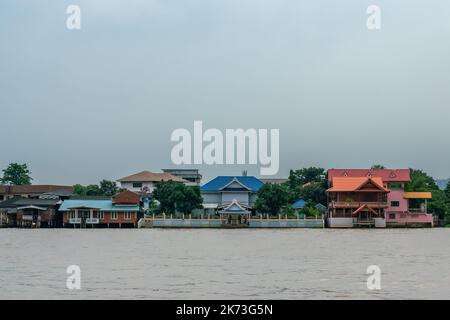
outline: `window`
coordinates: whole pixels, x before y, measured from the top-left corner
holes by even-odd
[[[124,217],[126,220],[130,220],[131,218],[131,212],[125,212]]]
[[[69,218],[71,219],[75,219],[76,217],[76,215],[74,211],[71,211],[70,214]]]
[[[131,185],[133,185],[133,188],[142,188],[142,183],[138,182],[135,182]]]
[[[393,220],[396,219],[396,214],[394,213],[390,213],[389,215],[389,219]]]
[[[98,219],[103,220],[104,218],[104,212],[99,212],[97,216],[98,216]]]
[[[113,220],[117,220],[117,212],[111,212],[111,219]]]
[[[399,207],[400,206],[400,202],[398,201],[391,201],[391,207]]]

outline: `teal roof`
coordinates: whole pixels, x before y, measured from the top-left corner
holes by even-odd
[[[68,200],[64,200],[59,210],[62,211],[68,211],[75,208],[89,208],[96,209],[102,211],[139,211],[139,205],[114,205],[111,200],[72,200]]]

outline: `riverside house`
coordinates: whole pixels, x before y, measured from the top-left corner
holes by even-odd
[[[411,227],[418,226],[433,226],[433,215],[427,212],[427,200],[432,198],[430,192],[405,192],[405,184],[411,180],[409,169],[330,169],[327,174],[330,187],[327,191],[328,199],[327,226],[332,227],[356,227],[361,226],[388,227],[407,226]]]
[[[265,184],[260,180],[253,176],[218,176],[201,187],[201,193],[203,200],[204,214],[211,215],[219,214],[222,220],[231,225],[245,224],[250,217],[253,211],[253,206],[256,200],[258,190]]]
[[[62,226],[62,219],[58,212],[59,207],[63,200],[69,198],[72,194],[72,187],[44,185],[25,185],[23,186],[3,186],[8,188],[6,199],[0,203],[0,225],[10,227],[37,228],[43,228],[58,227]],[[13,195],[11,198],[11,191]]]
[[[134,192],[128,191],[124,191],[111,198],[91,198],[87,197],[79,198],[72,198],[64,201],[59,209],[63,214],[63,219],[64,227],[81,228],[135,228],[140,217],[141,217],[140,196]]]

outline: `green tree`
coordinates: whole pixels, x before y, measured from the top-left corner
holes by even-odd
[[[31,173],[26,164],[12,163],[5,169],[3,169],[3,177],[0,179],[2,184],[23,185],[27,185],[31,184],[32,179],[30,175]]]
[[[260,188],[257,194],[257,199],[255,203],[255,208],[259,213],[275,215],[279,213],[281,208],[288,204],[288,191],[285,186],[278,184],[267,183]]]
[[[99,184],[100,193],[103,195],[108,196],[112,196],[116,194],[118,190],[118,188],[116,182],[107,180],[101,180]]]
[[[372,165],[371,169],[375,170],[380,169],[385,169],[387,168],[383,165],[379,164],[375,164],[373,165]]]
[[[200,192],[200,188],[196,186],[186,186],[182,183],[171,181],[162,181],[156,185],[153,195],[154,198],[160,202],[160,211],[170,215],[179,212],[185,214],[190,214],[195,209],[200,208],[203,201]]]
[[[424,171],[420,170],[411,169],[411,181],[406,184],[405,189],[406,191],[411,192],[425,192],[430,191],[439,190],[439,188],[432,177],[425,173]]]
[[[84,186],[80,184],[77,184],[73,186],[73,192],[75,195],[84,196],[86,195],[86,187],[84,187]]]
[[[78,184],[76,185],[74,185],[74,194],[81,196],[100,196],[104,195],[101,191],[99,186],[94,184],[89,185],[85,186]]]
[[[436,215],[441,219],[447,216],[448,217],[450,213],[450,205],[448,204],[446,195],[445,191],[439,189],[433,178],[423,171],[419,170],[411,169],[411,181],[406,184],[405,190],[409,192],[432,192],[432,199],[428,203],[428,211]]]
[[[177,211],[181,212],[184,214],[190,214],[194,209],[198,209],[202,208],[202,204],[203,200],[200,193],[200,188],[196,186],[186,186],[183,184],[178,183],[175,188],[174,198],[173,201],[175,202]]]
[[[158,183],[157,183],[156,187],[153,192],[153,196],[160,204],[160,208],[161,212],[163,212],[167,214],[171,214],[175,213],[175,203],[173,203],[171,198],[175,185],[174,187],[175,182],[171,181],[163,181]]]
[[[291,188],[294,188],[300,185],[303,185],[307,183],[318,182],[322,182],[324,179],[326,174],[325,169],[316,167],[310,167],[308,168],[304,168],[297,170],[290,170],[289,178],[288,181]]]
[[[326,173],[325,169],[314,167],[304,168],[297,170],[291,170],[287,184],[289,188],[289,197],[288,201],[291,203],[296,201],[302,199],[308,202],[312,202],[315,204],[320,203],[325,205],[327,201],[326,191],[328,186],[327,184]]]

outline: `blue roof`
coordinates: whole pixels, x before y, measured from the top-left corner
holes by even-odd
[[[62,211],[68,211],[74,208],[90,208],[97,209],[101,211],[139,211],[139,205],[113,205],[112,200],[95,200],[91,199],[87,200],[73,200],[67,199],[69,200],[64,200],[59,210]]]
[[[201,191],[206,192],[217,192],[221,190],[225,186],[235,179],[252,191],[255,192],[259,190],[263,185],[264,183],[260,180],[253,176],[218,176],[201,187]]]
[[[302,199],[301,199],[297,201],[293,204],[292,205],[293,208],[296,209],[303,208],[305,206],[306,202]]]

